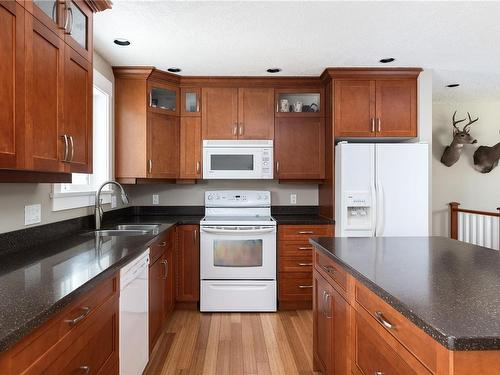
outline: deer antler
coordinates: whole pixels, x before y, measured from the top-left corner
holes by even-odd
[[[456,120],[455,117],[457,113],[457,111],[455,111],[453,115],[453,127],[457,130],[455,131],[460,132],[460,129],[456,126],[460,123],[466,120],[465,118],[460,120]]]
[[[479,117],[478,117],[473,120],[472,120],[471,116],[469,112],[467,112],[469,121],[464,127],[463,130],[464,131],[468,133],[471,125],[479,120]]]

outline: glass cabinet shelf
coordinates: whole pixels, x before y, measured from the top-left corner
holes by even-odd
[[[276,111],[279,113],[311,113],[309,114],[319,113],[321,110],[321,94],[318,92],[279,92],[277,95]]]
[[[151,108],[156,108],[169,111],[175,112],[177,108],[176,109],[177,101],[177,93],[175,90],[171,90],[164,88],[154,87],[150,89],[149,104]]]

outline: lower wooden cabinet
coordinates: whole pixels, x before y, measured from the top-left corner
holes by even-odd
[[[0,354],[0,374],[5,375],[32,374],[76,374],[85,373],[86,369],[93,374],[118,374],[119,362],[119,281],[117,275],[113,275],[73,302],[43,325],[7,351]],[[77,323],[70,323],[78,318]]]
[[[200,266],[199,259],[200,255],[199,248],[199,225],[177,225],[177,232],[176,259],[176,301],[181,302],[193,303],[193,308],[199,300],[200,296]]]

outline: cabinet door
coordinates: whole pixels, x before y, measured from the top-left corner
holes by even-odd
[[[0,168],[22,168],[24,164],[24,73],[24,22],[25,12],[21,5],[14,2],[0,2],[0,56],[0,88]]]
[[[417,81],[414,79],[401,79],[397,80],[376,80],[376,106],[377,128],[377,137],[417,137],[417,118],[416,109]]]
[[[329,375],[333,374],[334,365],[333,346],[334,348],[333,340],[334,336],[333,327],[333,315],[331,299],[333,294],[333,288],[315,271],[313,277],[314,288],[313,305],[313,348],[315,363],[325,375]]]
[[[165,317],[165,260],[163,256],[149,267],[149,341],[150,339],[149,351],[151,352],[161,332]]]
[[[202,153],[201,146],[202,142],[201,137],[201,118],[197,117],[182,117],[180,121],[180,178],[191,179],[202,179]]]
[[[170,179],[177,178],[179,173],[179,117],[155,113],[148,113],[148,178],[163,178]]]
[[[167,319],[172,311],[173,311],[175,303],[175,285],[174,262],[174,245],[173,243],[169,245],[169,249],[166,251],[166,255],[165,259],[167,263],[166,272],[167,270],[167,276],[165,282],[165,316]],[[176,238],[172,235],[172,239]]]
[[[202,88],[202,127],[203,139],[208,139],[229,140],[237,138],[238,106],[238,88]]]
[[[254,139],[269,140],[274,138],[274,90],[271,88],[242,88],[238,90],[238,139]]]
[[[181,115],[186,116],[201,117],[201,88],[181,88]]]
[[[39,21],[53,32],[57,34],[60,38],[64,38],[64,28],[65,14],[63,1],[57,0],[24,0],[24,6],[29,13],[30,13]]]
[[[309,179],[323,179],[325,175],[325,152],[324,147],[325,127],[323,118],[307,117],[282,117],[276,118],[275,127],[275,169],[277,178],[282,179],[302,180]]]
[[[375,135],[375,81],[371,80],[354,80],[344,81],[340,80],[334,82],[334,117],[335,137],[371,137]]]
[[[199,225],[181,225],[176,228],[177,232],[177,244],[176,249],[177,267],[176,271],[177,283],[176,300],[184,302],[195,302],[199,301],[200,274],[199,265]]]
[[[333,331],[332,335],[333,347],[333,372],[335,375],[350,374],[350,361],[348,348],[349,346],[348,336],[349,332],[350,313],[351,309],[347,301],[333,288],[331,290],[331,297],[326,298],[327,309],[333,313],[327,315],[332,317]]]
[[[92,61],[93,47],[93,43],[92,39],[93,33],[93,14],[91,9],[87,6],[83,0],[74,0],[65,2],[64,12],[64,16],[65,42],[88,61]]]
[[[173,115],[179,114],[179,89],[175,86],[151,80],[152,81],[148,81],[148,111],[160,114]]]
[[[39,171],[56,172],[63,172],[65,167],[63,161],[69,158],[69,149],[65,143],[63,123],[64,52],[65,48],[64,41],[31,15],[26,13],[25,21],[26,95],[26,160],[27,168]]]
[[[92,109],[93,87],[92,79],[93,75],[91,63],[84,59],[71,48],[66,46],[65,56],[64,77],[64,133],[68,135],[70,144],[69,161],[69,171],[73,173],[92,173],[92,145],[93,141],[92,122]]]

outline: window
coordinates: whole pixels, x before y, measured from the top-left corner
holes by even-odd
[[[56,211],[80,207],[84,207],[94,205],[94,201],[95,193],[101,184],[106,181],[112,179],[113,131],[112,126],[113,104],[113,84],[98,72],[94,69],[93,104],[93,174],[84,174],[76,173],[72,175],[72,184],[54,184],[52,193],[53,211]],[[109,194],[103,194],[103,203],[109,203],[111,199],[110,195],[111,191],[108,186]]]

